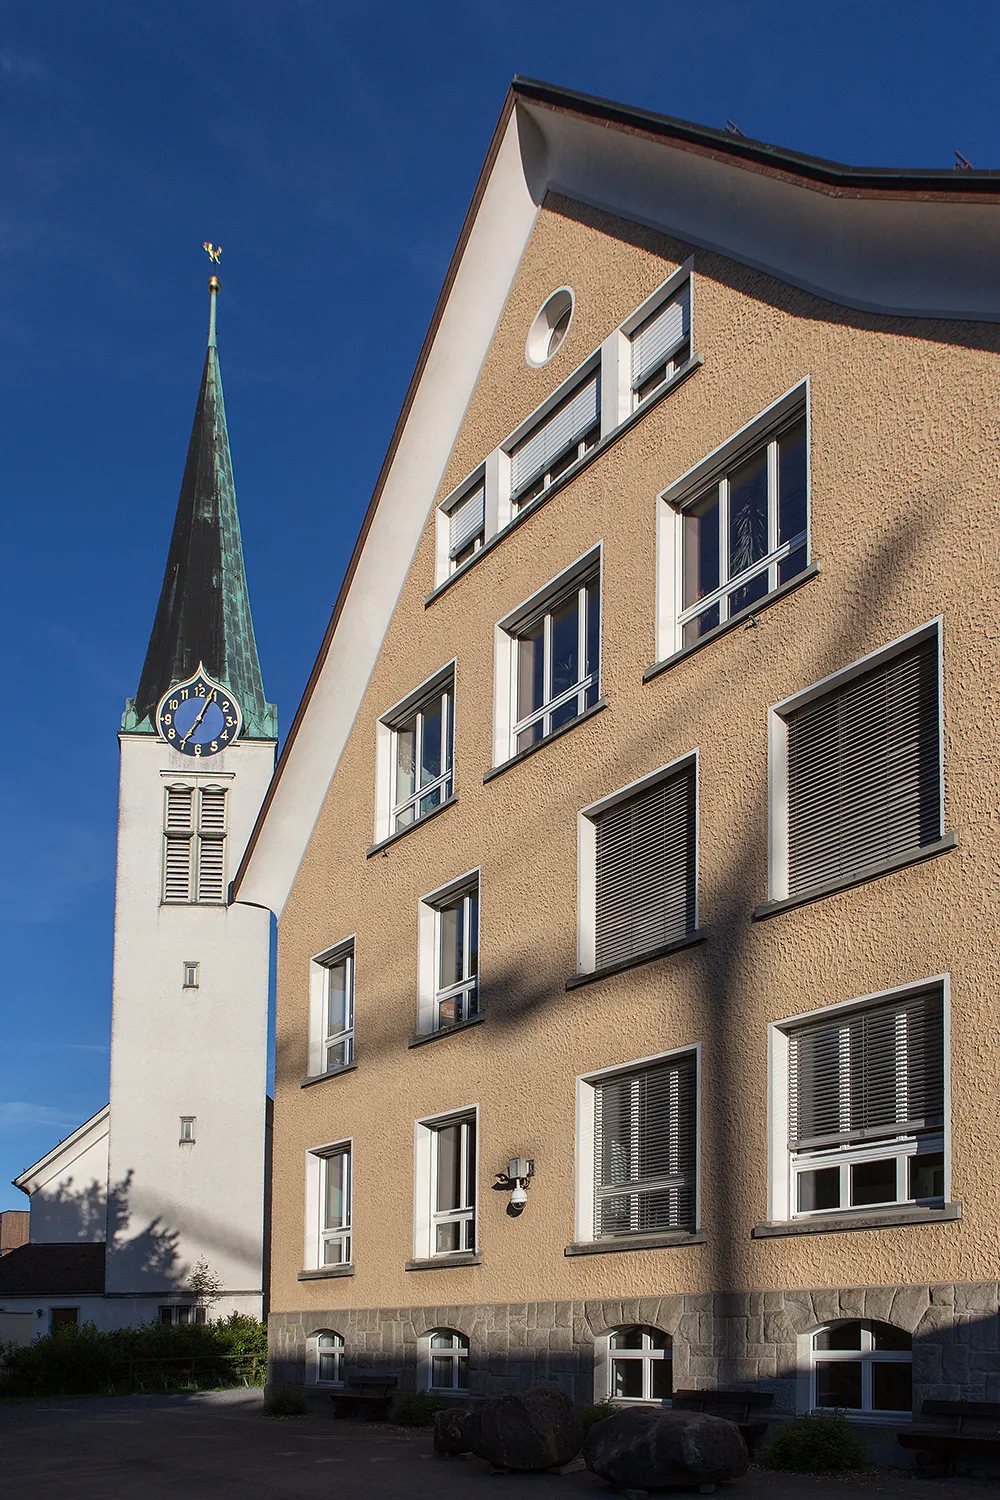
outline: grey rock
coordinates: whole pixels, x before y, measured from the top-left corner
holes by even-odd
[[[467,1435],[468,1421],[471,1415],[470,1410],[463,1408],[449,1407],[435,1412],[433,1434],[433,1448],[435,1453],[452,1456],[456,1456],[469,1451],[470,1446]]]
[[[567,1463],[579,1453],[583,1445],[583,1431],[571,1399],[563,1391],[547,1386],[538,1386],[482,1404],[463,1424],[463,1434],[472,1452],[495,1466],[524,1471],[537,1471]]]
[[[647,1408],[626,1409],[591,1426],[584,1443],[584,1457],[588,1470],[621,1489],[647,1489],[708,1484],[740,1477],[749,1468],[745,1443],[736,1425],[722,1418],[695,1412],[659,1411]]]

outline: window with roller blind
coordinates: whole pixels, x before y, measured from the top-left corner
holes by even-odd
[[[485,537],[485,477],[480,477],[445,508],[447,524],[448,564],[449,571],[455,570],[471,559],[483,544]]]
[[[601,433],[601,397],[599,368],[590,373],[551,411],[545,415],[509,450],[511,503],[515,512],[540,494],[598,443]]]
[[[787,899],[849,883],[933,850],[942,837],[943,807],[940,710],[940,632],[936,621],[771,711],[772,807],[771,898]]]
[[[816,1013],[779,1026],[778,1059],[784,1070],[788,1166],[788,1217],[796,1217],[904,1204],[940,1206],[945,1198],[945,989],[941,979],[852,1005]]]
[[[581,1241],[696,1230],[698,1217],[697,1163],[698,1143],[698,1061],[697,1048],[581,1079],[580,1117],[582,1135],[579,1156],[588,1180],[579,1179],[578,1232]]]
[[[630,335],[630,376],[633,410],[658,389],[688,361],[691,351],[690,335],[691,285],[688,279],[679,290],[655,307]]]
[[[226,904],[226,877],[227,791],[224,787],[175,784],[165,788],[163,899],[164,904]]]
[[[624,966],[663,952],[697,933],[697,754],[692,754],[581,812],[579,835],[579,933],[578,970],[583,973]]]

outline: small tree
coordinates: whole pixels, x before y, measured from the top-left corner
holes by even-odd
[[[223,1280],[211,1270],[210,1265],[204,1257],[200,1257],[187,1279],[187,1284],[199,1305],[209,1305],[219,1299],[223,1289]]]

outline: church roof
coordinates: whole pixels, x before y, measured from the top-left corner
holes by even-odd
[[[106,1245],[102,1242],[86,1243],[44,1243],[23,1245],[0,1257],[0,1296],[35,1295],[39,1296],[97,1294],[104,1293]]]
[[[202,663],[208,675],[235,695],[243,712],[243,737],[269,739],[277,737],[277,711],[265,698],[249,602],[215,330],[215,303],[219,282],[211,278],[212,317],[207,352],[162,588],[136,696],[127,705],[121,728],[126,731],[154,732],[152,717],[159,700],[169,687],[192,676]]]

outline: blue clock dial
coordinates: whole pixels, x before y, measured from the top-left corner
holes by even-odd
[[[197,758],[217,754],[235,741],[242,726],[241,712],[234,696],[200,669],[197,674],[186,682],[175,685],[166,693],[158,706],[156,719],[158,731],[170,746],[181,753]]]

